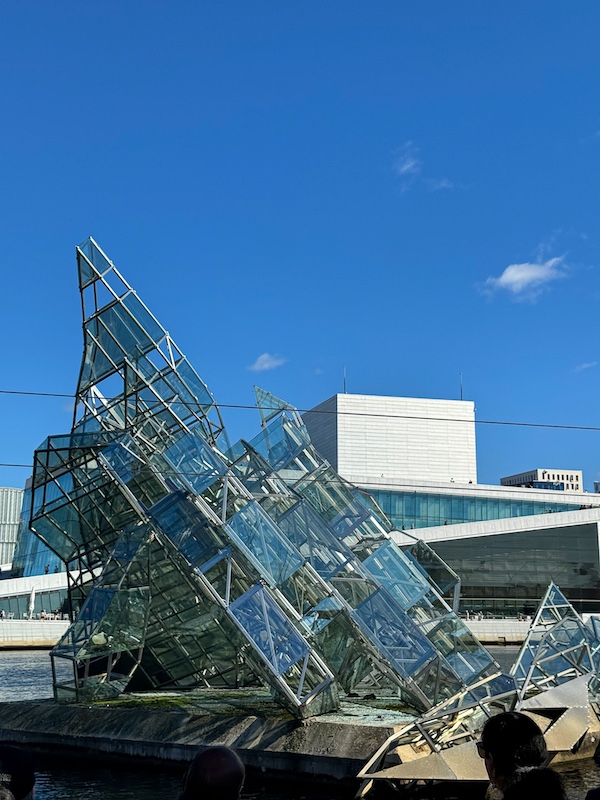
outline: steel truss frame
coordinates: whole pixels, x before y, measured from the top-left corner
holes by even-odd
[[[338,690],[374,689],[382,695],[399,697],[418,711],[484,702],[497,694],[500,668],[465,627],[442,596],[457,591],[458,579],[426,544],[419,542],[405,552],[391,540],[391,525],[371,497],[344,481],[314,449],[297,409],[264,390],[256,389],[263,430],[257,438],[230,448],[220,411],[208,388],[167,333],[92,238],[77,247],[84,344],[72,430],[66,435],[49,437],[36,452],[32,494],[31,528],[70,566],[69,587],[76,618],[52,656],[74,663],[72,686],[56,685],[57,696],[101,697],[129,688],[267,685],[290,712],[301,718],[338,707]]]

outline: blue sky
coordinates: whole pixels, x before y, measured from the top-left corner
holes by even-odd
[[[1,389],[69,393],[75,389],[81,354],[81,328],[74,247],[92,234],[167,329],[223,404],[252,404],[254,382],[306,409],[341,390],[344,364],[350,392],[458,399],[462,372],[465,398],[476,401],[477,419],[591,427],[600,425],[598,327],[600,112],[600,5],[591,1],[507,3],[321,0],[232,2],[131,0],[5,3],[0,10],[1,109],[0,148]],[[600,477],[599,432],[478,425],[479,481],[496,484],[500,476],[536,467],[582,468],[587,489]],[[43,437],[70,429],[69,400],[0,395],[0,462],[28,463]],[[224,414],[234,439],[258,429],[258,414],[231,409]],[[28,470],[2,467],[0,485],[23,485]]]

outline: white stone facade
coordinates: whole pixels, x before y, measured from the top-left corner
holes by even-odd
[[[364,483],[395,484],[416,479],[435,482],[477,483],[474,402],[468,401],[409,398],[348,394],[339,394],[321,403],[303,416],[316,449],[347,479],[360,475]]]

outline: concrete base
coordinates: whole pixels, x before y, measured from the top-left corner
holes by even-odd
[[[248,768],[274,775],[292,774],[307,778],[354,779],[367,758],[396,730],[411,718],[399,712],[383,711],[350,703],[340,712],[302,721],[291,718],[274,709],[256,714],[244,701],[221,698],[220,704],[204,707],[183,703],[181,696],[170,701],[163,699],[139,698],[129,703],[101,703],[90,705],[59,705],[51,701],[0,703],[0,741],[25,744],[43,752],[68,752],[85,756],[126,757],[128,761],[149,759],[170,762],[188,762],[202,746],[224,744],[235,748]]]

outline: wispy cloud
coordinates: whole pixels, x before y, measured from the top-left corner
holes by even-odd
[[[393,163],[393,168],[396,174],[402,177],[420,174],[422,163],[419,157],[419,151],[412,141],[409,140],[403,144],[397,153]]]
[[[524,300],[533,300],[540,294],[549,283],[565,277],[567,273],[567,269],[563,255],[543,261],[512,264],[507,267],[499,277],[489,277],[481,287],[484,292],[491,293],[499,291],[507,291],[515,299]]]
[[[578,365],[574,368],[574,372],[580,372],[593,368],[597,366],[598,362],[594,361],[595,362],[586,362]]]
[[[396,151],[392,166],[394,172],[400,181],[401,192],[405,192],[412,188],[418,183],[426,187],[429,191],[436,192],[441,190],[454,188],[454,184],[446,178],[439,179],[435,178],[429,178],[422,175],[423,165],[419,149],[412,140],[408,140]]]
[[[248,367],[249,371],[261,372],[275,369],[281,366],[287,362],[287,359],[278,355],[272,354],[267,352],[260,355],[253,364]]]

